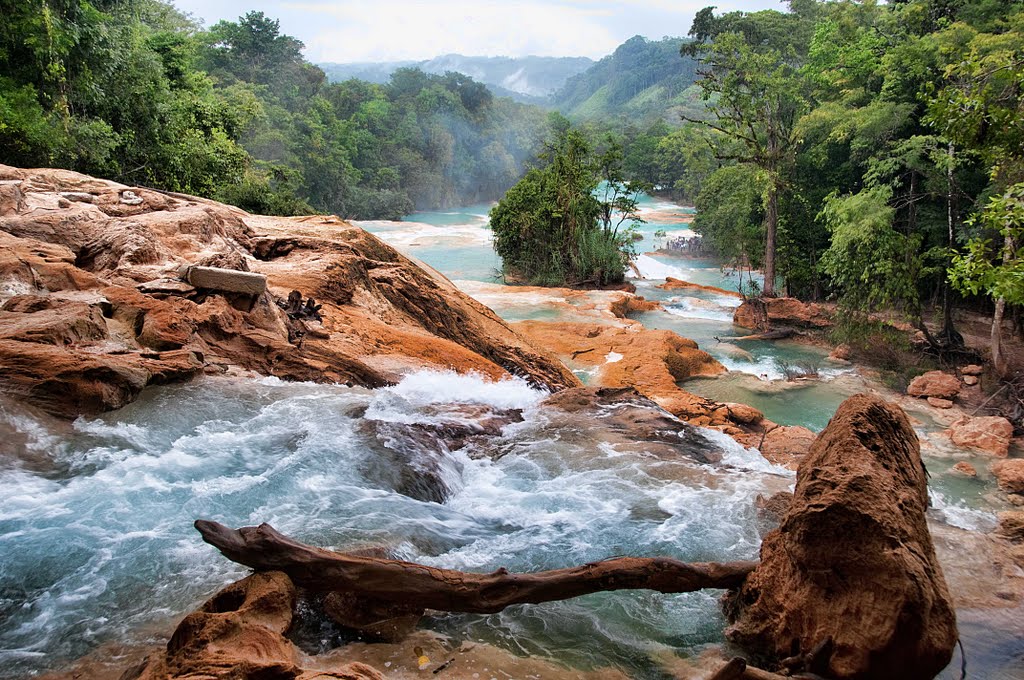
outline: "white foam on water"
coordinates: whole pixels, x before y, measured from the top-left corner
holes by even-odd
[[[640,254],[635,258],[634,263],[642,278],[649,279],[665,279],[670,277],[682,280],[687,280],[688,271],[681,268],[663,263],[645,254]]]
[[[675,297],[670,304],[664,306],[664,311],[669,314],[683,318],[702,319],[725,322],[729,324],[733,321],[734,308],[739,305],[726,305],[721,301],[727,299],[724,296],[710,300],[693,297]]]
[[[970,508],[961,501],[950,501],[941,493],[930,487],[928,493],[931,509],[930,513],[945,523],[958,528],[971,531],[990,532],[998,526],[998,520],[994,513],[974,508]]]
[[[399,249],[427,247],[435,247],[441,245],[452,247],[463,246],[490,246],[493,241],[493,233],[487,226],[487,216],[479,216],[479,221],[461,224],[443,225],[439,226],[420,222],[390,222],[380,221],[354,222],[362,226],[389,244]]]

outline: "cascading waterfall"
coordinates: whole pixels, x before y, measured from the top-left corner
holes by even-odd
[[[115,413],[66,424],[4,405],[0,427],[19,443],[0,469],[1,677],[19,677],[71,661],[106,643],[160,644],[183,614],[244,571],[201,542],[190,523],[201,516],[236,526],[267,522],[303,541],[339,549],[382,544],[404,559],[465,570],[537,570],[569,566],[617,555],[668,555],[691,561],[745,559],[755,556],[760,540],[753,498],[792,485],[792,475],[715,433],[696,435],[701,456],[672,454],[631,441],[606,423],[615,406],[571,415],[538,406],[546,395],[515,379],[495,383],[451,373],[420,372],[391,387],[376,390],[283,382],[273,379],[209,379],[150,390],[139,401]],[[621,666],[644,678],[655,666],[650,653],[683,653],[720,638],[722,623],[714,594],[661,595],[607,592],[572,601],[517,607],[489,616],[439,614],[424,624],[454,637],[487,641],[521,653],[541,654],[584,667]],[[701,462],[709,450],[722,457],[720,465]]]

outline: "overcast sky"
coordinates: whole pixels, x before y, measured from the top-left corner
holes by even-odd
[[[306,45],[306,57],[313,62],[338,62],[420,60],[450,53],[478,56],[523,56],[527,55],[603,57],[631,36],[639,34],[653,39],[686,35],[696,10],[712,3],[721,11],[736,9],[749,10],[786,7],[780,0],[638,0],[613,2],[605,0],[476,0],[469,2],[446,0],[332,0],[172,0],[176,6],[210,25],[221,19],[233,20],[253,9],[280,20],[283,32],[301,39]]]

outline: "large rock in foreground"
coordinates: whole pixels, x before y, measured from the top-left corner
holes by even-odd
[[[0,390],[62,417],[119,409],[148,386],[236,368],[293,380],[345,383],[373,387],[396,382],[409,372],[425,368],[474,372],[495,379],[515,374],[552,391],[581,384],[560,362],[530,345],[490,310],[461,292],[442,275],[404,256],[366,231],[333,217],[280,218],[250,215],[234,207],[199,198],[127,186],[63,170],[26,170],[0,165]],[[233,276],[262,284],[254,288],[218,287],[208,279],[179,280],[179,270],[185,265],[252,273]],[[280,306],[293,290],[321,304],[322,322],[290,314]]]
[[[859,394],[844,402],[799,467],[793,501],[779,528],[766,536],[761,549],[761,564],[726,606],[733,624],[727,631],[728,638],[777,663],[784,658],[807,655],[816,649],[824,649],[814,672],[836,679],[910,680],[932,678],[949,663],[958,634],[952,604],[924,517],[928,502],[925,472],[921,461],[918,440],[902,410],[875,397]]]

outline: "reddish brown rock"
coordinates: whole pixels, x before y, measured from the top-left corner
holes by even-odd
[[[0,204],[0,303],[6,302],[0,314],[0,388],[66,418],[116,408],[133,399],[145,385],[188,377],[202,370],[204,360],[218,371],[233,366],[283,378],[377,386],[399,381],[406,373],[426,368],[472,372],[495,379],[517,374],[550,391],[579,385],[578,379],[560,362],[529,344],[490,310],[457,290],[445,277],[406,258],[368,233],[334,217],[282,218],[254,216],[215,201],[127,186],[62,170],[24,170],[0,165],[5,194]],[[270,292],[256,296],[197,289],[174,280],[183,264],[250,271],[267,277]],[[294,290],[322,305],[323,322],[291,320],[276,303]]]
[[[281,572],[259,572],[226,587],[181,621],[167,645],[165,653],[152,656],[143,665],[124,674],[123,680],[221,679],[232,680],[243,678],[277,678],[295,680],[326,678],[342,680],[383,680],[384,676],[373,668],[361,663],[338,663],[327,669],[306,671],[299,665],[302,655],[285,635],[292,623],[297,591],[289,578]]]
[[[665,282],[656,286],[657,287],[664,290],[698,290],[715,293],[721,295],[732,297],[743,298],[742,294],[738,292],[717,287],[698,284],[682,280],[672,277],[666,277]]]
[[[998,457],[1006,457],[1013,434],[1013,426],[1007,419],[997,416],[980,416],[978,417],[965,417],[953,423],[946,432],[957,446],[970,448],[992,454]]]
[[[729,408],[680,389],[677,382],[693,377],[717,375],[727,370],[693,341],[666,330],[639,329],[595,323],[551,322],[529,320],[516,323],[514,327],[533,343],[548,350],[568,363],[597,371],[590,382],[597,386],[615,388],[632,387],[671,413],[698,425],[725,424],[729,417]]]
[[[847,361],[850,359],[852,352],[850,345],[846,344],[841,344],[836,346],[829,355],[829,359],[840,361]]]
[[[728,410],[730,419],[738,423],[746,425],[751,425],[759,423],[764,420],[764,414],[757,409],[747,405],[735,403],[725,403],[724,405]]]
[[[1009,494],[1024,494],[1024,459],[1009,459],[996,462],[992,464],[991,469],[997,480],[998,485],[1000,489]]]
[[[951,400],[934,397],[927,397],[926,401],[930,405],[935,408],[942,409],[949,409],[953,408],[954,404]]]
[[[856,395],[843,403],[798,469],[794,499],[778,530],[769,533],[762,543],[760,564],[726,607],[732,624],[727,631],[729,639],[768,659],[799,657],[825,647],[816,673],[835,679],[921,680],[933,678],[949,663],[958,634],[951,601],[926,523],[927,485],[916,435],[902,410],[873,396]]]
[[[734,323],[739,326],[752,329],[763,330],[782,326],[801,329],[821,329],[830,327],[833,323],[828,308],[822,305],[802,302],[794,298],[754,298],[746,300],[734,313]]]
[[[974,364],[970,364],[961,368],[960,371],[963,375],[968,376],[980,376],[983,372],[983,367],[979,365]]]
[[[774,464],[781,465],[795,470],[803,458],[809,451],[816,438],[815,433],[805,427],[797,426],[777,426],[766,433],[763,440],[758,448],[764,457]]]
[[[945,399],[953,398],[959,393],[961,386],[956,377],[941,371],[930,371],[913,379],[907,388],[907,394],[914,397],[935,397]]]
[[[960,461],[953,466],[951,470],[968,477],[977,477],[977,472],[974,466],[965,461]]]
[[[1016,510],[1012,511],[1001,512],[997,515],[999,524],[996,533],[1002,537],[1013,542],[1019,543],[1024,542],[1024,511]]]

